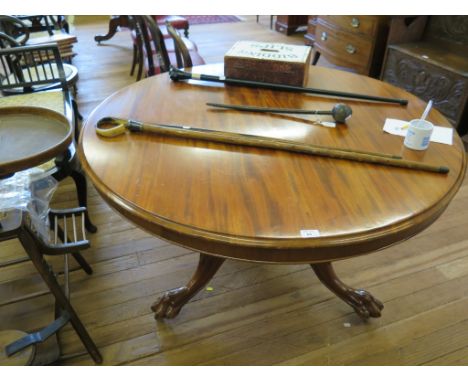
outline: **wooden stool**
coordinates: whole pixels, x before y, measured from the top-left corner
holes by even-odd
[[[92,270],[90,266],[78,251],[89,247],[89,242],[85,237],[84,207],[60,210],[50,210],[49,217],[51,224],[51,242],[44,241],[41,236],[35,233],[32,225],[28,222],[29,216],[27,212],[17,210],[9,211],[6,216],[2,219],[0,229],[0,241],[18,238],[28,256],[55,299],[55,320],[45,327],[33,333],[16,332],[22,335],[9,342],[2,343],[3,352],[12,356],[19,354],[37,344],[41,344],[54,335],[64,326],[68,323],[72,325],[85,348],[96,363],[102,363],[102,356],[81,321],[71,304],[69,298],[69,276],[68,255],[70,254],[87,274],[91,274]],[[44,258],[44,254],[51,255],[64,255],[64,289],[60,286],[54,272]],[[71,237],[67,228],[73,227]],[[79,230],[79,222],[81,222],[81,236]],[[40,187],[36,182],[33,187]],[[67,219],[71,220],[67,225]]]
[[[36,346],[34,345],[29,346],[19,351],[11,356],[7,356],[5,350],[6,346],[11,343],[22,338],[28,334],[18,330],[5,330],[0,332],[0,366],[22,366],[31,365],[34,359],[36,351]]]

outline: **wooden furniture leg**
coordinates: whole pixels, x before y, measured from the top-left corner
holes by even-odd
[[[320,57],[321,53],[319,51],[315,51],[312,61],[312,65],[316,65]]]
[[[164,293],[162,297],[152,305],[151,309],[155,312],[155,319],[170,318],[177,316],[183,306],[199,291],[209,282],[224,262],[225,258],[216,257],[201,253],[197,269],[191,279],[186,286],[181,287],[170,290]]]
[[[87,185],[86,178],[82,172],[77,170],[71,170],[70,175],[74,181],[77,191],[78,204],[83,207],[87,207]],[[89,217],[88,211],[86,209],[85,216],[85,227],[88,232],[93,233],[97,233],[97,228],[91,221]]]
[[[368,292],[362,289],[355,289],[348,286],[341,281],[337,276],[330,262],[327,263],[311,264],[311,266],[317,276],[324,285],[336,295],[352,307],[363,320],[366,320],[370,317],[380,317],[383,304]]]
[[[98,35],[94,36],[94,40],[99,43],[110,39],[114,36],[118,29],[118,27],[129,27],[128,16],[124,15],[120,15],[118,16],[112,16],[112,17],[109,23],[109,30],[106,35]]]
[[[31,260],[41,277],[47,285],[55,298],[57,304],[68,313],[70,322],[90,355],[96,363],[102,363],[102,356],[70,303],[63,291],[49,266],[38,249],[34,239],[30,233],[24,228],[19,231],[18,237]]]

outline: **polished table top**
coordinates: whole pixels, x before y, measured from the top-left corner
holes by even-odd
[[[120,90],[102,102],[93,112],[84,125],[79,146],[79,153],[85,170],[101,195],[117,210],[138,225],[164,239],[208,254],[253,261],[292,263],[309,263],[335,260],[369,252],[408,238],[431,224],[445,209],[463,181],[466,165],[463,144],[455,132],[452,146],[432,142],[427,151],[418,152],[403,148],[403,138],[384,133],[382,129],[386,118],[409,120],[420,117],[426,104],[414,96],[389,84],[367,77],[330,69],[311,66],[307,85],[311,87],[409,99],[407,106],[325,98],[299,93],[291,93],[195,81],[172,83],[167,73],[143,80]],[[146,134],[129,134],[113,138],[100,138],[95,131],[96,122],[107,115],[146,122],[189,125],[194,127],[267,136],[307,143],[400,155],[405,159],[449,167],[449,174],[438,174],[265,149],[237,146]],[[353,114],[346,125],[329,128],[310,123],[316,117],[266,114],[213,109],[206,106],[206,102],[255,105],[260,106],[330,110],[339,101],[352,106]],[[207,65],[193,68],[194,73],[222,74],[223,65]],[[449,122],[434,108],[428,118],[434,125],[450,126]],[[313,230],[317,237],[303,238],[304,230]]]

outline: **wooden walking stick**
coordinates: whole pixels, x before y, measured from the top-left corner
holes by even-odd
[[[131,132],[146,132],[183,138],[204,140],[212,142],[224,143],[243,146],[257,147],[287,151],[340,159],[411,169],[445,174],[449,172],[449,168],[442,166],[435,166],[413,161],[408,161],[396,158],[392,155],[362,151],[358,151],[301,143],[268,137],[196,128],[188,126],[165,124],[148,124],[137,121],[109,117],[105,117],[98,121],[96,127],[97,134],[104,137],[114,137],[123,134],[128,130]]]

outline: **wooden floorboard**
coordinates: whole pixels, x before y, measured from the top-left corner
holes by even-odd
[[[89,277],[74,265],[71,277],[72,303],[101,351],[106,365],[461,365],[468,365],[468,242],[466,238],[468,185],[466,179],[459,192],[443,215],[428,229],[411,239],[376,253],[340,262],[336,266],[337,272],[347,284],[368,289],[386,304],[382,318],[363,323],[348,306],[329,292],[317,279],[308,265],[279,266],[227,261],[209,284],[211,290],[202,290],[174,319],[156,323],[149,307],[165,290],[182,285],[189,279],[198,260],[198,255],[187,249],[171,245],[142,231],[113,211],[89,184],[89,211],[100,232],[91,236],[92,248],[84,252],[95,273]],[[73,31],[79,37],[75,49],[78,54],[73,61],[79,70],[77,101],[85,119],[99,103],[114,92],[136,81],[129,74],[132,55],[131,40],[127,30],[120,31],[110,41],[97,45],[93,35],[107,32],[107,18],[79,16]],[[26,262],[0,270],[0,302],[10,301],[27,294],[30,299],[0,307],[0,329],[32,330],[47,323],[53,308],[53,301],[30,263]],[[253,16],[246,16],[244,22],[190,26],[190,38],[197,43],[200,53],[208,63],[221,62],[224,54],[234,42],[242,39],[296,43],[302,43],[302,35],[285,36],[269,29],[269,17],[261,17],[258,24]],[[91,358],[83,353],[84,347],[68,324],[60,333],[61,347],[66,359],[59,361],[60,365],[93,365]],[[77,205],[73,182],[66,180],[60,184],[52,204],[57,208]],[[1,261],[9,261],[25,256],[17,240],[0,243]],[[60,268],[62,259],[50,259],[55,270]],[[321,59],[319,65],[331,66]]]

